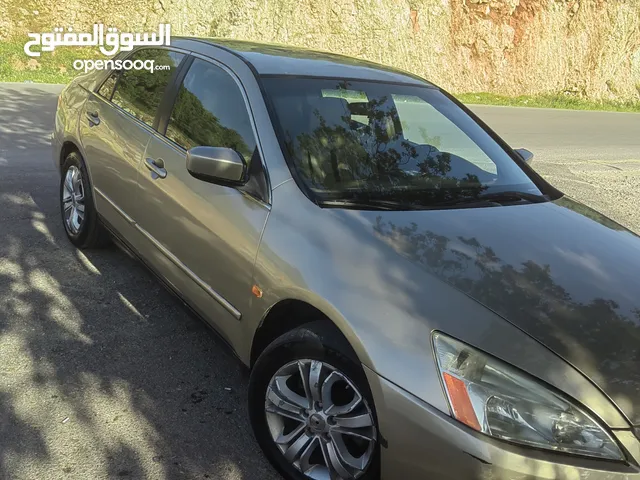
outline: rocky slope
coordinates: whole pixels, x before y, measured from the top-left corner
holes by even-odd
[[[228,37],[291,44],[353,55],[402,68],[426,77],[454,92],[485,91],[506,94],[562,93],[597,99],[640,100],[640,0],[140,0],[133,2],[129,0],[60,0],[56,2],[32,0],[0,0],[0,39],[22,37],[29,31],[50,31],[55,26],[72,26],[77,30],[86,29],[95,22],[102,22],[126,31],[150,31],[161,22],[171,22],[174,34]]]

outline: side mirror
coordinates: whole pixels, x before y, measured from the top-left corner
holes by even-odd
[[[191,149],[187,152],[186,163],[187,169],[192,176],[201,180],[214,183],[231,186],[237,186],[245,184],[248,180],[247,175],[247,164],[240,154],[231,148],[217,147],[199,146]]]
[[[529,150],[522,148],[518,148],[520,149],[515,149],[515,152],[518,153],[525,163],[530,164],[531,164],[534,158],[534,154],[530,151]]]

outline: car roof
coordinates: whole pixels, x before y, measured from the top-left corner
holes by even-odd
[[[171,40],[192,40],[210,44],[229,51],[242,58],[246,63],[250,64],[259,75],[284,75],[343,78],[402,83],[434,87],[431,83],[413,74],[401,70],[360,59],[342,55],[276,44],[258,43],[238,40],[196,37],[175,37]]]

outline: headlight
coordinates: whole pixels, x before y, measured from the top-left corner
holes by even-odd
[[[497,438],[534,447],[569,453],[623,461],[624,456],[614,440],[588,413],[565,398],[555,393],[548,387],[511,366],[458,341],[439,333],[434,333],[434,345],[439,369],[451,409],[455,418],[475,430]]]

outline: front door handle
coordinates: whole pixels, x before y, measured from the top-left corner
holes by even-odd
[[[90,127],[99,125],[100,123],[99,113],[96,111],[89,111],[85,113],[89,121],[89,125]]]
[[[164,163],[162,159],[155,160],[150,158],[146,158],[145,162],[145,166],[151,171],[159,178],[165,179],[167,175],[167,171],[164,167]]]

